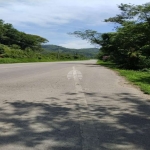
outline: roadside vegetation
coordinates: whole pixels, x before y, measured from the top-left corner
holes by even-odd
[[[79,49],[67,48],[61,46],[53,45],[42,45],[42,47],[45,51],[50,52],[56,52],[65,53],[73,55],[75,54],[82,55],[86,57],[91,59],[94,58],[92,59],[96,58],[98,53],[99,53],[99,49],[97,48],[83,48]]]
[[[108,61],[99,60],[97,63],[100,65],[104,66],[108,68],[110,68],[118,72],[119,74],[119,75],[123,76],[131,83],[139,87],[141,90],[142,91],[146,94],[150,94],[150,69],[136,70],[130,70],[118,68],[118,67],[115,63]]]
[[[88,58],[84,56],[85,55],[74,53],[75,54],[64,53],[60,53],[57,51],[53,52],[49,51],[49,52],[44,50],[42,46],[43,44],[48,42],[48,40],[44,38],[37,35],[26,34],[26,33],[18,31],[18,30],[14,28],[12,24],[6,23],[5,24],[3,20],[0,20],[0,63],[9,63],[28,62],[47,62],[51,61],[72,60],[83,60]]]
[[[116,70],[122,75],[126,77],[130,81],[139,86],[144,93],[150,94],[150,3],[145,3],[147,4],[139,5],[125,4],[121,4],[117,7],[120,9],[120,13],[114,17],[103,20],[109,23],[114,23],[116,27],[114,32],[104,33],[99,33],[96,31],[89,30],[83,31],[76,31],[72,34],[85,40],[89,41],[93,44],[97,44],[101,46],[99,54],[98,53],[99,64],[103,65]]]

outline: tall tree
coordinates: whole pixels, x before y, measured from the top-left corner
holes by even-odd
[[[150,14],[150,3],[146,3],[146,4],[141,5],[121,4],[118,6],[121,11],[122,12],[114,17],[113,17],[106,19],[105,18],[105,22],[111,22],[116,23],[117,27],[116,28],[116,32],[112,33],[105,33],[101,34],[96,32],[96,31],[87,30],[83,32],[79,31],[76,31],[72,34],[83,39],[88,40],[92,43],[95,43],[100,45],[101,46],[101,50],[103,53],[103,55],[110,55],[112,60],[120,65],[120,66],[129,68],[134,69],[146,67],[150,67]]]

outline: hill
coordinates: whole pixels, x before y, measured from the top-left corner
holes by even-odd
[[[83,55],[89,58],[95,58],[97,55],[99,51],[99,49],[97,48],[90,48],[78,49],[74,49],[66,48],[61,46],[53,45],[42,45],[42,48],[45,49],[46,52],[58,52],[63,53],[76,54]]]

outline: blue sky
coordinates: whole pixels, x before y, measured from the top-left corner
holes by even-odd
[[[117,5],[122,4],[120,3],[143,4],[149,2],[148,0],[112,0],[114,1],[108,0],[0,0],[0,19],[3,19],[6,23],[10,23],[19,30],[27,33],[39,35],[48,39],[50,44],[58,45],[70,48],[82,48],[95,47],[87,42],[69,35],[67,33],[81,30],[81,31],[89,29],[98,31],[100,33],[113,31],[111,30],[115,29],[113,24],[103,22],[103,20],[107,18],[112,17],[119,13],[119,9],[118,9]]]

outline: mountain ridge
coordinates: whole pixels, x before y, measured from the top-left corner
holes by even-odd
[[[83,48],[79,49],[71,48],[67,48],[57,45],[48,44],[46,45],[42,45],[42,48],[47,52],[56,52],[63,53],[78,54],[83,55],[89,58],[95,58],[99,52],[99,49],[97,48]]]

